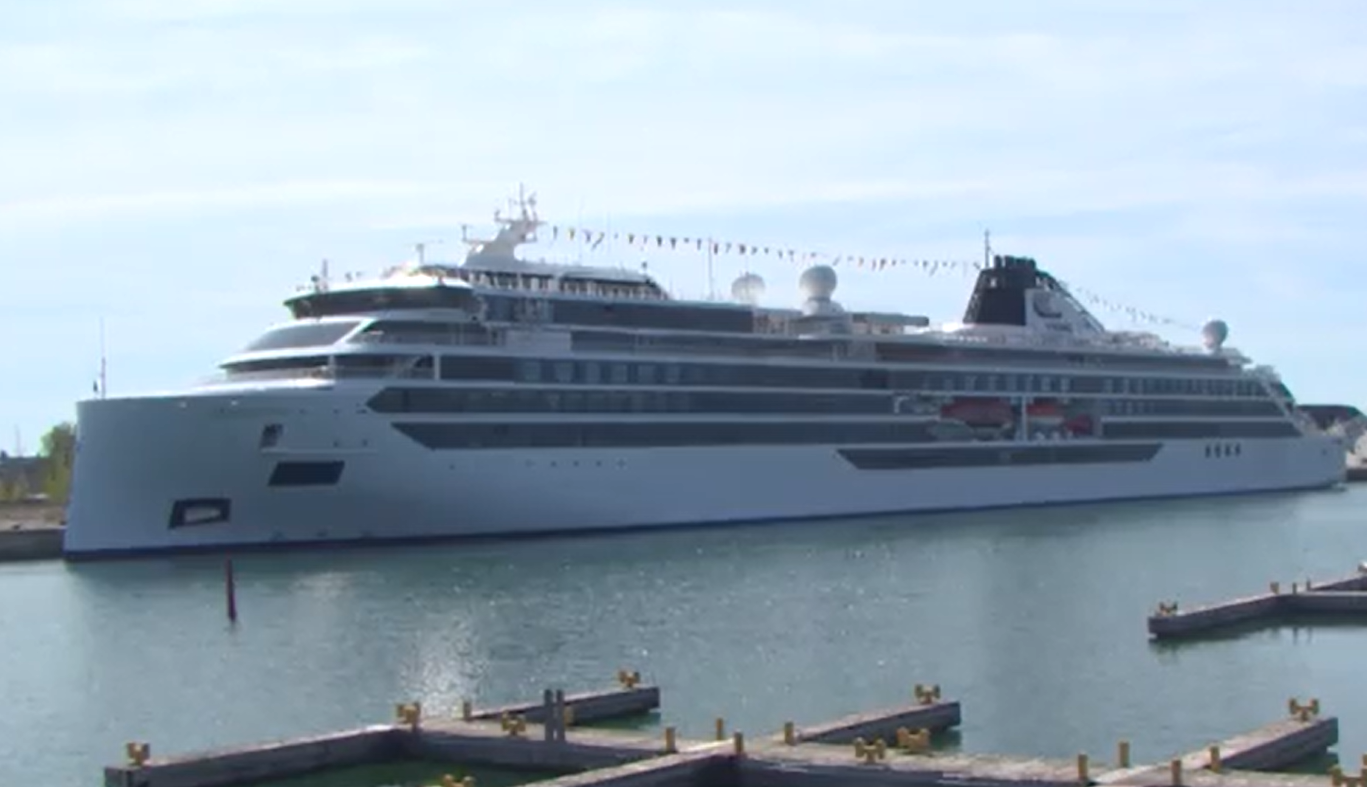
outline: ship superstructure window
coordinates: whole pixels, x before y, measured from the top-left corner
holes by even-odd
[[[992,393],[1013,396],[1035,393],[1068,398],[1143,399],[1144,404],[1136,404],[1134,412],[1179,413],[1161,404],[1164,400],[1183,403],[1205,401],[1210,407],[1174,405],[1184,413],[1279,415],[1268,407],[1272,400],[1256,388],[1237,385],[1235,380],[1207,380],[1209,384],[1227,383],[1231,392],[1253,396],[1202,395],[1205,386],[1173,379],[1087,375],[1073,377],[1020,374],[994,374],[986,370],[888,369],[851,364],[793,365],[698,361],[660,362],[653,359],[631,362],[619,359],[560,360],[469,354],[443,356],[443,379],[497,380],[513,382],[600,385],[647,385],[881,390]]]
[[[481,300],[467,285],[457,286],[436,285],[421,287],[377,287],[313,292],[290,299],[286,303],[296,318],[352,315],[380,311],[431,309],[458,309],[473,313],[482,310]]]
[[[259,378],[321,377],[329,374],[329,364],[327,356],[307,356],[258,359],[225,364],[221,367],[228,380]]]
[[[434,356],[426,355],[366,354],[347,354],[335,356],[335,370],[338,377],[382,378],[391,377],[414,379],[433,379],[435,371]]]
[[[252,352],[311,347],[322,347],[332,345],[344,337],[361,323],[357,320],[346,320],[342,321],[313,321],[291,324],[272,329],[250,343],[244,348],[244,352]]]
[[[354,341],[361,343],[463,345],[472,346],[486,346],[495,342],[497,335],[481,325],[467,322],[419,321],[399,320],[380,320],[369,325],[355,337]]]

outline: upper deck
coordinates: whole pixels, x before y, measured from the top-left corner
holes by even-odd
[[[531,198],[519,201],[511,218],[495,214],[501,230],[490,240],[465,239],[470,248],[463,264],[432,263],[423,258],[393,267],[376,278],[333,282],[325,272],[285,303],[295,320],[271,329],[226,363],[293,354],[375,352],[378,344],[411,348],[465,346],[527,348],[534,345],[565,351],[690,356],[742,357],[755,362],[803,359],[811,361],[904,364],[1043,365],[1216,374],[1241,370],[1249,360],[1224,344],[1228,327],[1216,320],[1205,326],[1203,348],[1175,346],[1150,333],[1107,330],[1063,285],[1029,258],[999,256],[979,271],[961,323],[932,326],[927,318],[910,314],[848,311],[833,298],[839,280],[834,268],[820,264],[803,271],[799,283],[805,300],[790,309],[758,305],[765,283],[755,274],[745,274],[733,282],[730,301],[677,300],[646,271],[523,259],[515,250],[535,239],[540,222]]]

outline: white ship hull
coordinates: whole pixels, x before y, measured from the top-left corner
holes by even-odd
[[[430,450],[395,431],[389,417],[365,409],[366,392],[314,389],[245,392],[235,399],[223,394],[93,400],[79,404],[79,441],[65,547],[71,558],[172,550],[515,535],[1020,506],[1320,488],[1340,483],[1345,473],[1342,447],[1327,436],[1239,440],[1238,455],[1209,457],[1210,440],[1164,440],[1149,460],[1111,463],[875,470],[858,469],[839,455],[835,446]],[[277,461],[345,461],[345,467],[336,485],[281,488],[266,483]],[[176,500],[214,499],[231,501],[230,518],[224,522],[170,527],[168,518]],[[281,423],[288,438],[277,449],[259,446],[262,423]]]

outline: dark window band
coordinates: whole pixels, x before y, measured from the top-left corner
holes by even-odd
[[[267,484],[274,487],[322,486],[335,485],[340,479],[344,466],[344,461],[281,461],[276,464]]]
[[[1073,394],[1112,394],[1130,397],[1237,397],[1271,402],[1258,381],[1242,378],[1128,377],[1101,375],[1080,375],[1068,371],[1004,372],[978,368],[912,370],[850,365],[804,366],[718,361],[674,361],[637,359],[525,358],[473,355],[444,355],[441,370],[442,379],[558,384],[805,388],[871,390],[953,391],[979,394],[1057,396]]]
[[[1162,446],[1158,443],[1145,444],[1091,445],[1057,445],[1006,447],[1001,446],[889,449],[841,449],[838,454],[860,470],[894,470],[960,467],[1019,466],[1032,465],[1125,463],[1150,461]]]
[[[915,443],[934,441],[930,426],[923,422],[900,422],[846,423],[813,420],[765,422],[707,422],[685,421],[651,422],[471,423],[395,423],[394,428],[428,449],[567,448],[614,447],[624,448],[763,445]]]
[[[633,413],[836,414],[892,414],[894,404],[890,394],[861,394],[778,392],[736,392],[685,390],[622,390],[548,389],[524,387],[492,389],[484,388],[439,388],[429,387],[390,387],[371,398],[367,405],[374,411],[384,413],[441,414],[454,413]]]
[[[1195,421],[1191,422],[1159,421],[1104,422],[1103,433],[1106,438],[1117,439],[1182,439],[1291,438],[1299,436],[1300,432],[1293,423],[1283,420],[1262,421]]]
[[[588,390],[580,388],[535,388],[524,386],[498,388],[413,387],[389,387],[368,400],[368,406],[376,412],[426,414],[469,413],[679,413],[872,414],[896,412],[893,393],[847,393],[690,390],[682,387],[675,390],[652,389]],[[1101,400],[1099,413],[1181,416],[1277,416],[1280,410],[1270,401],[1208,400]]]
[[[648,422],[630,421],[589,421],[498,423],[476,422],[398,422],[393,427],[424,447],[435,450],[457,450],[519,448],[579,448],[602,447],[630,448],[759,445],[863,445],[956,442],[965,439],[965,431],[922,421],[837,422],[817,420],[795,420],[752,422],[707,422],[676,420]],[[1154,432],[1178,431],[1171,422],[1152,424],[1106,424],[1104,438],[1114,440],[1202,437],[1212,430],[1210,424],[1179,424],[1194,434],[1158,434]],[[1233,424],[1222,425],[1220,437],[1289,437],[1273,421],[1257,426],[1245,423],[1243,432]],[[1010,450],[1027,446],[997,439],[983,444],[996,450]]]

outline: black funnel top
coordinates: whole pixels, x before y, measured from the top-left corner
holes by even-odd
[[[1054,289],[1058,287],[1052,278],[1038,270],[1035,260],[1031,258],[995,255],[990,266],[980,272],[963,320],[967,324],[1026,326],[1027,293],[1033,289]]]

